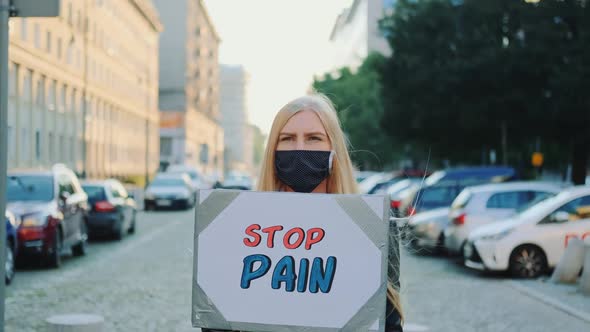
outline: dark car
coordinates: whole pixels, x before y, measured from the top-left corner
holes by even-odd
[[[464,188],[468,186],[490,183],[499,183],[518,179],[517,171],[510,167],[464,167],[462,168],[453,168],[435,172],[424,181],[424,186],[418,190],[404,202],[397,203],[398,209],[394,209],[395,215],[401,217],[411,215],[420,212],[431,210],[436,208],[450,206],[453,201]]]
[[[17,232],[18,222],[15,216],[11,212],[7,210],[5,216],[6,222],[6,239],[5,246],[6,244],[5,261],[5,283],[10,284],[14,277],[15,271],[15,260],[17,253],[18,247]]]
[[[21,221],[17,231],[18,237],[18,259],[27,259],[32,258],[43,261],[49,266],[58,268],[61,264],[61,255],[63,250],[71,248],[73,255],[80,256],[85,254],[87,239],[86,219],[88,208],[87,195],[82,189],[76,175],[68,168],[60,164],[47,171],[17,171],[8,173],[7,184],[7,208]]]
[[[135,200],[131,198],[127,191],[119,181],[112,179],[101,181],[83,182],[82,187],[87,194],[90,207],[87,220],[88,232],[90,236],[105,235],[113,235],[115,239],[120,240],[127,233],[131,234],[135,232],[136,228],[136,215],[137,209]]]
[[[185,173],[159,173],[150,184],[145,191],[144,204],[145,210],[148,210],[160,208],[174,208],[187,209],[193,207],[196,201],[196,192],[190,181],[190,177]]]

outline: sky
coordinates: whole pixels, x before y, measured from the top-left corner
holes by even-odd
[[[274,116],[280,108],[291,100],[306,93],[313,79],[314,74],[320,74],[329,69],[329,35],[338,14],[352,3],[352,0],[205,0],[205,5],[221,40],[219,59],[220,64],[242,64],[250,75],[248,113],[249,121],[257,126],[265,133],[269,132]]]

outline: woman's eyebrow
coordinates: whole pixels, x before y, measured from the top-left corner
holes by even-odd
[[[278,134],[280,135],[278,136],[294,136],[297,134],[293,133],[286,132],[282,132]]]
[[[312,135],[326,136],[326,134],[322,132],[312,132],[308,133],[305,133],[306,136],[314,136]]]

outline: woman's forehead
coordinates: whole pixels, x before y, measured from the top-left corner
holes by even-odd
[[[297,113],[289,119],[285,125],[280,132],[283,133],[313,132],[326,133],[325,129],[318,115],[314,111],[308,110],[304,110]]]

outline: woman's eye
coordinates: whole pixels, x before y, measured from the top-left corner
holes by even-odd
[[[282,137],[280,140],[281,142],[285,141],[289,141],[293,138],[292,137],[284,136],[286,137]]]
[[[322,139],[318,136],[312,136],[308,139],[310,140],[315,141],[321,141]]]

